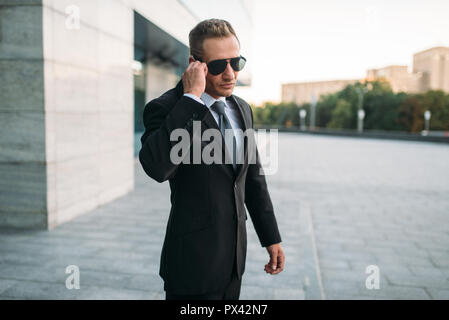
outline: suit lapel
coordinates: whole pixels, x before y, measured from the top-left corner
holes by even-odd
[[[232,96],[226,97],[227,100],[231,100],[238,108],[241,119],[243,119],[243,126],[242,131],[245,132],[249,126],[248,119],[248,118],[243,107],[238,101],[233,94]],[[243,149],[244,155],[244,159],[243,164],[238,164],[237,167],[236,175],[236,179],[237,181],[240,177],[240,176],[244,170],[243,170],[245,165],[246,167],[248,162],[247,159],[247,139],[244,139]]]

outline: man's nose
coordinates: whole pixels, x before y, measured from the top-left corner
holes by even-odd
[[[229,62],[228,61],[225,71],[223,72],[223,76],[228,79],[233,79],[234,77],[234,72]]]

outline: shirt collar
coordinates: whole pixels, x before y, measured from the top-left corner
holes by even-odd
[[[220,97],[217,99],[214,98],[207,93],[205,92],[203,92],[200,98],[206,105],[209,109],[217,100],[220,100],[224,102],[226,107],[228,107],[228,105],[226,101],[226,97]]]

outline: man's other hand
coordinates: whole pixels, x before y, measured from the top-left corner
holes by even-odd
[[[285,257],[282,249],[280,243],[279,243],[268,246],[267,248],[270,258],[269,262],[265,266],[264,270],[268,273],[272,274],[273,275],[280,273],[284,269],[285,261]]]

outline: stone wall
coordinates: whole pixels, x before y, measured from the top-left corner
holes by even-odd
[[[127,193],[134,188],[133,165],[133,77],[131,65],[133,58],[133,11],[121,1],[46,0],[42,1],[2,1],[0,3],[1,34],[0,51],[0,84],[2,88],[0,95],[0,143],[2,151],[0,157],[0,181],[1,186],[0,209],[0,225],[24,227],[51,228],[102,204]]]

